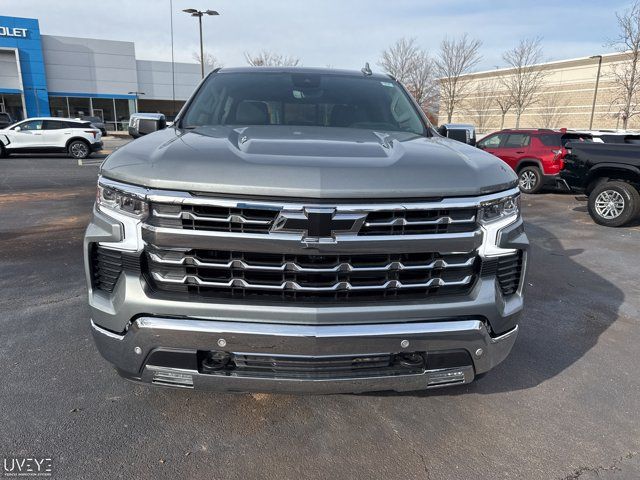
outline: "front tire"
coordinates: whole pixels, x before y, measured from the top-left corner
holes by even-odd
[[[590,215],[595,222],[601,225],[611,227],[620,227],[625,225],[634,219],[640,211],[640,193],[631,184],[621,181],[606,181],[598,185],[590,194],[588,200],[588,210]]]
[[[543,177],[540,168],[533,166],[526,166],[519,171],[518,176],[518,183],[521,192],[531,194],[537,193],[543,188]]]
[[[90,155],[91,151],[89,146],[86,142],[79,140],[75,140],[69,144],[68,149],[68,153],[72,158],[77,159],[86,159]]]

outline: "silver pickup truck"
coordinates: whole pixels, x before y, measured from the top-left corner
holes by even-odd
[[[112,153],[101,166],[96,203],[84,243],[92,331],[100,353],[127,379],[165,386],[232,391],[267,391],[324,393],[422,389],[468,383],[505,359],[515,342],[522,309],[528,241],[523,229],[516,175],[499,159],[470,146],[439,136],[402,85],[390,76],[340,70],[260,67],[216,70],[204,79],[172,125],[140,138]]]

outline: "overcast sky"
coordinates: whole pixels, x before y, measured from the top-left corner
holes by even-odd
[[[299,57],[305,66],[331,66],[339,68],[359,68],[368,60],[374,69],[382,50],[400,37],[415,37],[421,46],[435,54],[442,37],[467,33],[483,41],[481,70],[503,65],[502,52],[516,44],[520,38],[542,36],[545,60],[557,60],[612,51],[605,44],[616,35],[615,12],[627,9],[630,1],[608,0],[540,0],[532,1],[484,0],[385,0],[173,0],[175,47],[176,61],[191,61],[192,53],[198,50],[197,20],[180,11],[185,8],[216,9],[222,16],[204,18],[205,49],[210,51],[227,66],[244,65],[243,51],[255,52],[264,49]],[[134,41],[138,59],[170,60],[170,0],[0,0],[0,15],[39,18],[41,32],[46,34]]]

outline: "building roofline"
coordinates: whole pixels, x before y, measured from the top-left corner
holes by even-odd
[[[614,57],[623,54],[627,52],[609,52],[611,53],[598,54],[591,56],[577,57],[568,59],[556,60],[547,62],[543,62],[531,65],[531,67],[545,67],[589,60],[593,60],[600,55],[604,58]],[[515,69],[513,67],[503,67],[495,69],[478,71],[479,72],[473,72],[460,76],[463,77],[469,77],[486,75],[500,73],[505,73]],[[437,80],[442,80],[448,77],[442,77]]]

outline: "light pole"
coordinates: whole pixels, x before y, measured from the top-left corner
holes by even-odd
[[[593,126],[594,114],[595,112],[597,96],[601,71],[602,59],[603,59],[602,55],[596,55],[588,58],[593,59],[597,58],[599,59],[598,63],[598,67],[595,87],[593,101],[591,114],[590,119],[589,130],[591,130]]]
[[[138,113],[139,110],[138,105],[138,99],[140,95],[145,95],[145,92],[135,91],[131,91],[127,93],[130,95],[135,95],[135,113]]]
[[[202,79],[204,76],[204,56],[203,43],[202,22],[202,18],[204,15],[217,16],[220,14],[216,11],[211,10],[201,11],[196,9],[190,8],[188,9],[184,9],[183,12],[187,13],[194,17],[197,17],[199,22],[200,46],[201,72]]]

